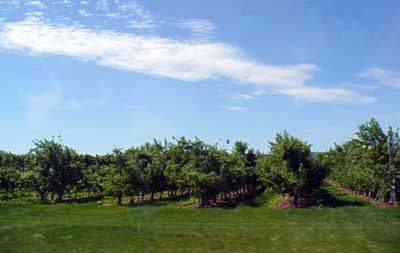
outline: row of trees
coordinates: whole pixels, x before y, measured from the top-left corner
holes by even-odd
[[[325,165],[331,169],[330,178],[338,183],[362,194],[382,201],[388,201],[395,204],[398,201],[400,185],[400,144],[399,131],[390,127],[385,132],[376,120],[373,119],[361,125],[360,124],[356,137],[348,141],[341,145],[337,145],[323,156],[323,161]]]
[[[166,193],[171,199],[180,196],[197,196],[201,205],[209,205],[216,201],[217,197],[228,200],[238,195],[262,192],[267,187],[284,194],[288,194],[294,197],[295,202],[301,197],[306,197],[319,187],[326,174],[326,170],[312,159],[310,145],[284,132],[277,135],[275,141],[270,143],[270,151],[267,155],[254,151],[244,142],[236,142],[231,153],[214,145],[209,145],[198,139],[190,140],[183,138],[161,142],[156,140],[136,148],[130,148],[126,150],[114,149],[112,153],[102,156],[82,155],[59,141],[51,140],[42,140],[34,142],[34,148],[26,154],[18,155],[0,151],[0,188],[7,198],[15,196],[15,192],[36,192],[42,201],[52,198],[62,202],[67,194],[69,199],[75,196],[116,196],[120,205],[124,196],[129,196],[132,204],[136,198],[143,200],[146,194],[153,201],[157,192],[160,198]]]

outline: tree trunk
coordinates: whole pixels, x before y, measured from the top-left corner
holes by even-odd
[[[122,203],[122,194],[118,194],[118,205],[121,205]]]
[[[44,202],[45,200],[45,193],[38,193],[40,194],[41,202]]]
[[[61,193],[58,193],[58,197],[57,201],[60,202],[64,201],[63,200],[63,193],[59,192]]]
[[[203,197],[201,197],[200,200],[200,206],[205,206],[209,204],[208,201],[209,200]]]
[[[293,200],[295,208],[296,207],[298,207],[298,197],[296,194],[294,197],[293,195]]]
[[[391,204],[396,204],[397,202],[397,197],[396,199],[397,195],[396,197],[397,192],[396,185],[396,180],[394,176],[392,183],[390,195],[391,200]]]
[[[154,191],[152,191],[151,194],[151,201],[155,200],[154,199]]]
[[[134,198],[131,194],[130,199],[130,200],[129,204],[132,205],[134,204]]]

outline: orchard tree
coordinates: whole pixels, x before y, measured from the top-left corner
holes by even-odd
[[[277,134],[274,142],[270,142],[270,155],[268,156],[269,160],[265,166],[269,166],[266,170],[267,175],[266,176],[267,184],[275,191],[282,194],[288,194],[293,197],[294,204],[297,205],[299,197],[306,197],[316,188],[318,188],[323,179],[319,174],[312,161],[310,145],[294,137],[290,136],[286,131],[281,134]],[[311,183],[315,180],[319,183]]]
[[[25,170],[22,176],[22,181],[25,189],[32,190],[36,192],[39,195],[42,202],[46,200],[49,192],[50,187],[49,186],[49,182],[48,178],[50,174],[49,167],[42,167],[37,161],[37,157],[32,151],[25,156]]]
[[[79,162],[78,155],[74,150],[53,139],[51,140],[43,139],[45,140],[34,141],[35,146],[30,152],[35,155],[36,160],[34,165],[35,171],[40,174],[33,176],[40,180],[37,181],[39,182],[44,179],[46,186],[48,192],[58,195],[58,201],[62,201],[67,187],[72,186],[79,180],[78,175],[80,166]]]
[[[127,192],[127,177],[126,168],[127,162],[125,154],[121,149],[114,149],[111,158],[111,163],[107,166],[103,166],[103,172],[106,176],[103,182],[103,186],[106,191],[112,195],[117,197],[118,201],[118,205],[122,205],[122,198],[124,193]]]
[[[14,197],[14,193],[16,188],[19,186],[21,177],[20,166],[18,162],[18,156],[11,153],[1,152],[0,153],[0,189],[4,190],[6,194],[6,198],[10,198],[9,197],[10,192],[13,197]]]
[[[386,134],[379,124],[375,119],[371,119],[370,121],[363,124],[359,127],[359,131],[356,133],[358,137],[357,141],[362,145],[366,158],[370,160],[371,167],[374,169],[374,178],[377,183],[377,189],[384,198],[388,196],[393,203],[397,202],[396,196],[398,191],[397,187],[400,174],[399,151],[399,142],[400,142],[398,130],[394,131],[391,126]]]
[[[198,173],[197,175],[196,182],[198,187],[199,195],[200,206],[206,206],[211,205],[216,197],[220,191],[220,178],[215,172],[211,172],[209,173]]]

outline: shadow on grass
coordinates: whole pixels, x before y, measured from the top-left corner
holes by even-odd
[[[306,198],[304,206],[298,206],[303,208],[312,207],[319,207],[334,208],[350,206],[356,206],[360,207],[369,205],[368,201],[365,201],[340,190],[332,186],[328,185],[323,185],[319,190],[315,191],[311,198]],[[234,201],[223,203],[219,203],[214,207],[225,209],[230,209],[235,208],[238,206],[243,206],[258,207],[270,204],[274,201],[276,194],[270,192],[266,192],[262,194],[250,196],[238,199]]]
[[[267,191],[266,193],[264,188],[251,193],[236,197],[235,199],[223,202],[217,202],[216,206],[214,207],[225,209],[231,209],[235,208],[239,206],[244,206],[257,207],[270,203],[272,199],[273,194],[268,192]]]
[[[172,202],[177,202],[190,199],[190,196],[188,195],[182,195],[172,198],[168,198],[168,197],[161,199],[162,200],[156,198],[155,200],[146,199],[143,201],[141,201],[133,203],[128,203],[127,206],[133,208],[143,206],[164,206],[169,204]]]
[[[78,198],[68,198],[64,199],[61,201],[56,201],[56,203],[76,203],[81,204],[91,202],[98,201],[103,199],[103,196],[101,195],[97,195],[99,196],[93,196]]]
[[[270,204],[273,199],[275,194],[271,192],[265,192],[265,193],[254,197],[244,202],[244,204],[253,207],[259,207],[265,205]]]
[[[335,188],[331,186],[322,186],[319,190],[314,193],[313,197],[314,201],[313,200],[315,206],[321,206],[331,208],[341,207],[348,206],[365,206],[369,204],[365,201],[363,201],[354,197]]]

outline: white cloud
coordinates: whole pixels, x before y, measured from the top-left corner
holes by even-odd
[[[107,17],[115,19],[118,19],[122,17],[119,13],[113,12],[115,13],[108,13],[103,16]]]
[[[149,20],[133,20],[129,22],[128,23],[128,27],[136,29],[150,29],[155,27],[155,23],[153,21]]]
[[[71,0],[64,0],[60,1],[57,3],[62,4],[68,6],[70,6],[72,4]]]
[[[79,110],[86,109],[101,107],[106,105],[110,103],[112,99],[112,92],[101,92],[97,91],[97,93],[104,93],[94,97],[88,97],[80,98],[76,97],[64,100],[63,106],[67,109]]]
[[[344,82],[346,83],[342,83],[339,85],[345,88],[355,88],[353,89],[365,92],[371,92],[376,90],[379,89],[379,86],[375,85],[362,84],[358,83],[348,82]]]
[[[40,93],[31,94],[25,98],[25,110],[26,116],[28,120],[28,124],[32,127],[38,127],[46,123],[48,119],[49,114],[53,111],[61,104],[63,97],[62,91],[58,88]]]
[[[30,0],[32,1],[28,1],[24,4],[31,6],[34,6],[40,8],[45,8],[45,5],[39,0]]]
[[[244,110],[247,108],[240,106],[222,106],[221,108],[228,111],[235,112],[239,112]]]
[[[256,99],[256,95],[250,94],[238,94],[231,96],[232,99],[243,100],[249,100]]]
[[[88,1],[81,1],[80,4],[83,5],[87,5],[88,3]]]
[[[317,67],[311,64],[302,64],[279,66],[259,63],[242,55],[239,49],[224,43],[206,42],[192,42],[175,40],[153,36],[140,36],[132,34],[103,30],[94,30],[77,26],[68,26],[64,24],[55,24],[44,21],[37,17],[29,17],[22,21],[11,23],[6,23],[0,33],[0,48],[23,50],[35,54],[48,54],[72,56],[87,61],[91,61],[97,64],[119,69],[166,77],[186,81],[195,81],[211,79],[224,78],[250,85],[260,94],[267,93],[283,94],[313,102],[370,103],[374,101],[374,98],[361,95],[346,89],[319,88],[306,85],[306,82],[310,80]]]
[[[148,29],[153,28],[157,25],[155,21],[152,17],[149,11],[147,10],[142,6],[136,2],[132,1],[130,2],[119,6],[118,9],[124,13],[127,13],[128,17],[134,17],[135,19],[128,22],[128,26],[131,28],[138,29]]]
[[[107,11],[109,10],[109,6],[107,0],[98,0],[96,4],[96,9],[99,10],[103,11]]]
[[[192,19],[190,20],[186,20],[180,23],[179,24],[180,27],[185,29],[189,29],[195,37],[201,36],[208,35],[214,32],[215,28],[216,28],[214,24],[209,21],[205,19]]]
[[[87,17],[92,16],[93,16],[93,14],[86,11],[87,10],[80,9],[77,11],[79,15]]]
[[[340,103],[363,104],[368,104],[376,102],[376,97],[361,95],[356,92],[346,89],[336,88],[332,88],[328,89],[309,86],[304,86],[302,87],[291,88],[279,90],[277,93],[280,94],[289,95],[295,98],[300,98],[306,101],[311,102],[319,102],[324,103],[335,102]]]
[[[392,71],[381,68],[370,68],[359,74],[360,77],[370,78],[376,80],[380,85],[389,86],[396,88],[400,88],[400,74]]]

